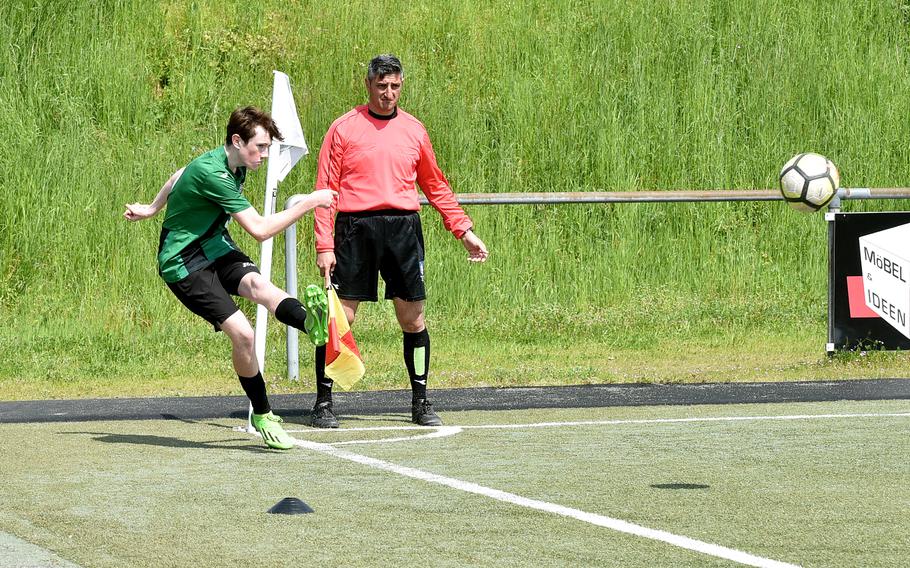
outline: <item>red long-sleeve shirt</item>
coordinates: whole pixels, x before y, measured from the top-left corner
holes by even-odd
[[[335,212],[358,212],[390,209],[416,211],[420,209],[415,181],[430,203],[442,216],[445,228],[459,239],[473,224],[457,201],[446,178],[438,166],[428,134],[422,123],[411,115],[399,109],[392,118],[379,117],[370,113],[366,104],[355,108],[337,119],[326,133],[319,155],[317,176],[315,187],[319,189],[329,188],[339,192],[332,208],[315,210],[316,252],[334,251],[333,234]]]

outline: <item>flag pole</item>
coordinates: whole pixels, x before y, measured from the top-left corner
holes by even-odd
[[[261,374],[265,372],[265,343],[268,319],[268,309],[262,305],[257,305],[255,333],[255,352]],[[265,197],[263,217],[274,214],[278,187],[277,172],[279,161],[270,159],[268,163]],[[271,274],[274,238],[271,237],[262,242],[259,268],[262,276],[267,280],[271,281]],[[274,140],[270,148],[270,155],[277,155],[280,151],[280,141]]]
[[[274,215],[279,182],[283,180],[291,169],[308,151],[292,94],[288,76],[284,73],[276,70],[273,74],[273,85],[271,114],[284,140],[273,139],[270,147],[267,168],[265,199],[262,216]],[[261,305],[257,305],[254,338],[254,348],[260,372],[265,378],[265,356],[268,309]],[[272,257],[274,240],[270,238],[262,242],[259,268],[262,276],[271,282]],[[249,405],[247,431],[253,432],[251,420],[253,405]]]

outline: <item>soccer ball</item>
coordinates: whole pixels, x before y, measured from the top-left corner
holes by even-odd
[[[785,200],[796,209],[805,212],[814,212],[827,205],[836,194],[840,182],[839,173],[835,165],[824,156],[813,153],[802,153],[791,158],[782,168],[779,179],[781,192]]]

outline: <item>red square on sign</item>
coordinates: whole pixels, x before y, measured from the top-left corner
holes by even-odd
[[[865,304],[864,296],[865,294],[863,276],[846,276],[847,283],[850,317],[853,318],[878,318],[880,316]]]

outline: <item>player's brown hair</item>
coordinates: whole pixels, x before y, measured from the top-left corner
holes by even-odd
[[[270,114],[254,106],[248,106],[241,108],[235,109],[232,113],[227,125],[225,143],[230,145],[233,134],[238,134],[245,144],[254,135],[256,127],[260,126],[270,135],[272,139],[284,140],[278,128]]]

